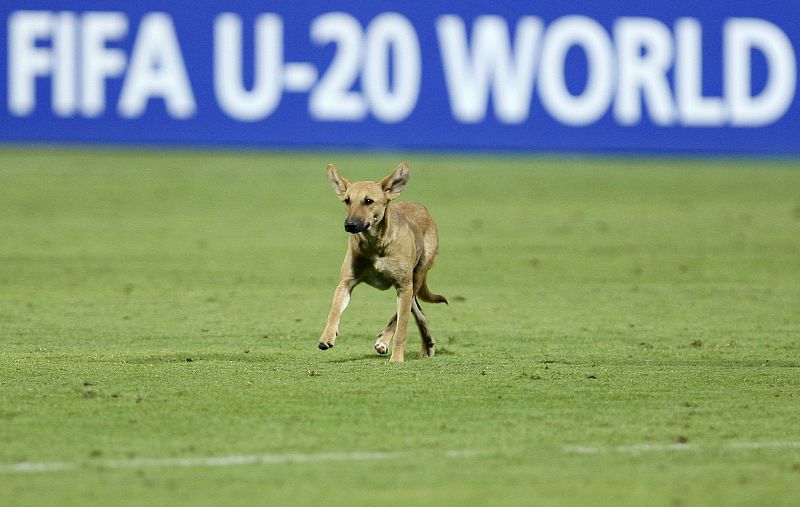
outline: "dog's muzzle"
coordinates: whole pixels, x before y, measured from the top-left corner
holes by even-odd
[[[344,228],[346,232],[354,234],[362,232],[368,228],[369,224],[361,221],[362,220],[352,219],[347,218],[344,223]]]

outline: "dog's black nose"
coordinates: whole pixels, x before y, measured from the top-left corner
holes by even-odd
[[[367,228],[365,224],[359,220],[353,219],[346,219],[344,223],[344,228],[346,232],[351,233],[358,233],[363,231]]]

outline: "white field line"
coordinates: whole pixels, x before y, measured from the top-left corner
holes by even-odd
[[[784,449],[789,448],[800,449],[800,442],[739,442],[729,444],[727,447],[731,449]]]
[[[623,454],[638,454],[651,452],[694,450],[698,447],[689,444],[681,443],[676,444],[638,444],[634,445],[610,447],[590,446],[566,446],[562,448],[563,452],[569,454],[596,454],[612,452]]]
[[[0,474],[57,472],[85,467],[92,467],[113,469],[148,468],[214,467],[272,464],[305,463],[332,461],[364,461],[387,460],[409,457],[417,457],[421,454],[406,452],[340,452],[340,453],[239,455],[212,457],[182,458],[138,458],[122,460],[88,461],[84,463],[74,462],[46,462],[34,463],[28,462],[0,465]],[[467,458],[481,456],[483,452],[471,450],[444,451],[443,455],[448,458]]]
[[[786,442],[735,442],[719,445],[701,445],[685,443],[665,444],[641,444],[611,447],[597,446],[564,446],[561,451],[567,454],[578,454],[587,455],[612,453],[638,455],[646,453],[680,451],[725,450],[738,451],[772,449],[782,450],[787,449],[800,449],[800,441],[788,441]]]
[[[111,469],[205,467],[213,467],[323,462],[330,461],[373,461],[420,457],[426,453],[408,452],[377,452],[342,452],[338,453],[238,455],[211,457],[183,458],[136,458],[132,459],[77,462],[26,462],[10,464],[0,464],[0,474],[46,473],[94,467]],[[732,451],[800,449],[800,441],[787,441],[785,442],[735,442],[719,445],[701,445],[685,443],[665,444],[640,444],[610,447],[604,446],[564,446],[561,450],[564,454],[595,455],[612,453],[634,455],[649,453],[681,451],[726,450]],[[490,455],[490,452],[474,450],[449,450],[439,455],[449,458],[469,458]]]

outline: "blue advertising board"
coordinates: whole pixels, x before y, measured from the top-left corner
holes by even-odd
[[[791,1],[691,1],[575,0],[571,2],[467,1],[410,2],[156,1],[111,1],[6,0],[0,4],[0,140],[4,142],[62,142],[207,146],[308,147],[576,152],[696,153],[800,156],[800,106],[797,99],[797,60],[800,38],[800,3]]]

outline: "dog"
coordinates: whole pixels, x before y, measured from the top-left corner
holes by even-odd
[[[337,337],[341,315],[348,305],[353,288],[363,282],[380,290],[395,288],[397,292],[396,312],[378,335],[374,348],[380,354],[386,354],[392,342],[391,363],[403,363],[405,358],[409,313],[414,316],[422,339],[421,357],[434,357],[435,343],[418,300],[434,303],[448,302],[445,297],[431,292],[427,285],[427,274],[437,258],[439,249],[437,228],[427,209],[419,203],[405,202],[390,205],[399,195],[409,181],[410,169],[406,163],[401,163],[393,172],[380,181],[361,181],[352,183],[340,175],[335,165],[327,165],[327,177],[332,187],[348,211],[343,227],[350,235],[347,249],[325,328],[317,343],[321,350],[332,348]]]

